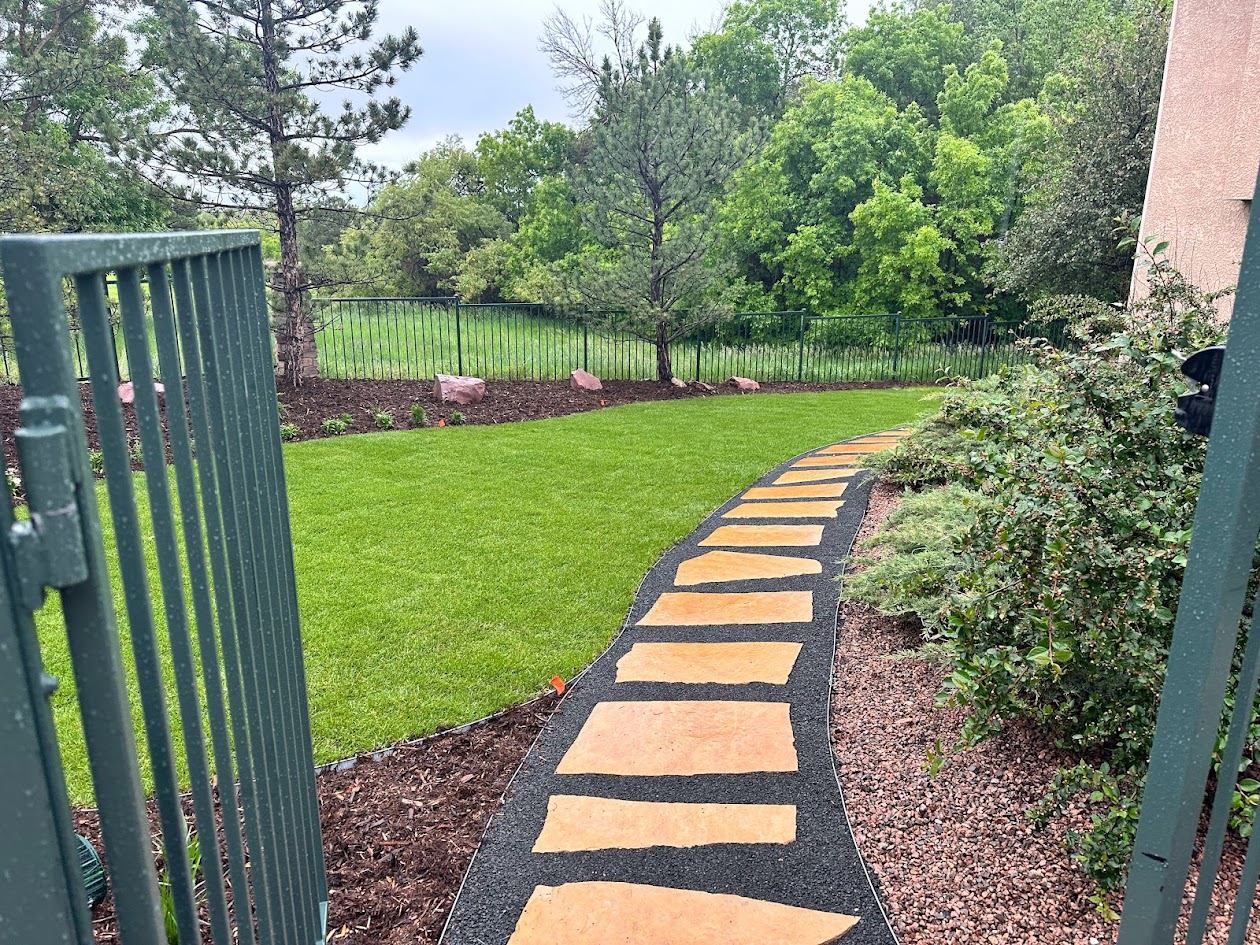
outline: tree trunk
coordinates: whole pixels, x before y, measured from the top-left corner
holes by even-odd
[[[277,338],[281,377],[288,383],[298,385],[303,379],[318,376],[318,355],[314,339],[314,327],[310,312],[305,303],[302,271],[298,255],[296,212],[290,188],[281,185],[277,190],[277,214],[280,248],[279,285],[283,300],[282,324]]]
[[[668,334],[668,322],[662,319],[657,321],[655,343],[658,377],[659,382],[666,383],[673,379],[670,345]]]
[[[280,247],[279,287],[283,300],[283,315],[277,341],[280,374],[285,381],[296,386],[304,379],[318,375],[318,356],[314,338],[314,325],[304,300],[304,283],[298,252],[297,211],[294,201],[292,182],[279,176],[284,165],[287,143],[274,24],[270,2],[264,2],[260,7],[261,50],[263,58],[265,86],[269,97],[268,121],[274,181],[275,209]]]

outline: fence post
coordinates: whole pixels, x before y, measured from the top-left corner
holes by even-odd
[[[804,351],[807,316],[805,311],[802,311],[800,321],[799,347],[798,358],[798,382],[803,381],[803,371]]]
[[[701,359],[702,337],[698,332],[696,335],[697,348],[696,353],[695,380],[699,384],[701,380]]]
[[[121,381],[123,378],[123,372],[121,371],[117,337],[115,325],[111,319],[109,324],[110,330],[110,337],[113,354],[116,375]],[[130,379],[130,365],[126,376]]]
[[[900,353],[900,339],[902,315],[901,312],[896,312],[895,318],[894,351],[891,380],[898,380]]]
[[[990,325],[987,317],[981,322],[982,328],[982,338],[980,359],[977,379],[985,377],[985,369]]]
[[[460,300],[457,296],[454,300],[455,310],[455,320],[457,351],[457,374],[463,376],[462,336],[461,331]]]
[[[589,327],[585,320],[582,324],[583,336],[583,370],[589,372]]]

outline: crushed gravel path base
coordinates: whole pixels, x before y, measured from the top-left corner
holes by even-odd
[[[871,482],[866,472],[853,473],[836,519],[825,519],[820,546],[801,548],[744,548],[739,550],[806,557],[821,561],[821,573],[784,578],[734,581],[700,587],[675,588],[677,566],[708,551],[700,542],[731,519],[722,516],[743,501],[738,495],[711,516],[691,536],[665,554],[643,582],[627,621],[626,630],[565,696],[511,785],[504,810],[493,819],[465,880],[442,941],[447,945],[505,945],[537,888],[598,881],[628,883],[732,895],[824,912],[857,916],[860,922],[842,937],[844,945],[894,945],[895,940],[850,833],[837,781],[828,733],[829,700],[840,570],[862,519]],[[788,703],[799,771],[645,777],[620,774],[556,774],[557,768],[598,705],[659,701],[722,700]],[[637,801],[797,806],[797,839],[789,843],[721,843],[692,847],[656,847],[557,853],[532,853],[554,794]],[[786,685],[616,682],[617,664],[637,642],[801,642],[802,648]],[[662,594],[680,590],[733,592],[808,591],[813,593],[812,622],[716,626],[638,626]],[[588,942],[607,942],[597,927],[585,930]],[[787,467],[785,463],[756,485],[769,486]],[[800,519],[757,519],[757,524],[796,524]]]

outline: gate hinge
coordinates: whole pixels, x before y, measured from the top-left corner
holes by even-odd
[[[88,565],[77,492],[80,481],[71,449],[72,441],[67,421],[70,414],[68,401],[63,397],[29,397],[21,405],[21,426],[14,432],[30,518],[12,524],[9,537],[13,550],[24,605],[33,611],[43,605],[45,587],[64,588],[87,581]]]

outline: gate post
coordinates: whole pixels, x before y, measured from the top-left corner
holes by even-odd
[[[5,753],[5,776],[0,779],[0,828],[6,841],[0,845],[0,874],[8,877],[0,886],[0,913],[3,917],[6,942],[73,942],[91,945],[93,932],[69,814],[70,808],[48,699],[57,687],[57,681],[44,673],[36,648],[22,643],[33,640],[34,628],[29,618],[12,605],[19,589],[0,579],[0,741]],[[3,490],[0,524],[6,535],[12,524],[8,489]],[[0,546],[6,576],[13,575],[10,544],[5,540]]]

